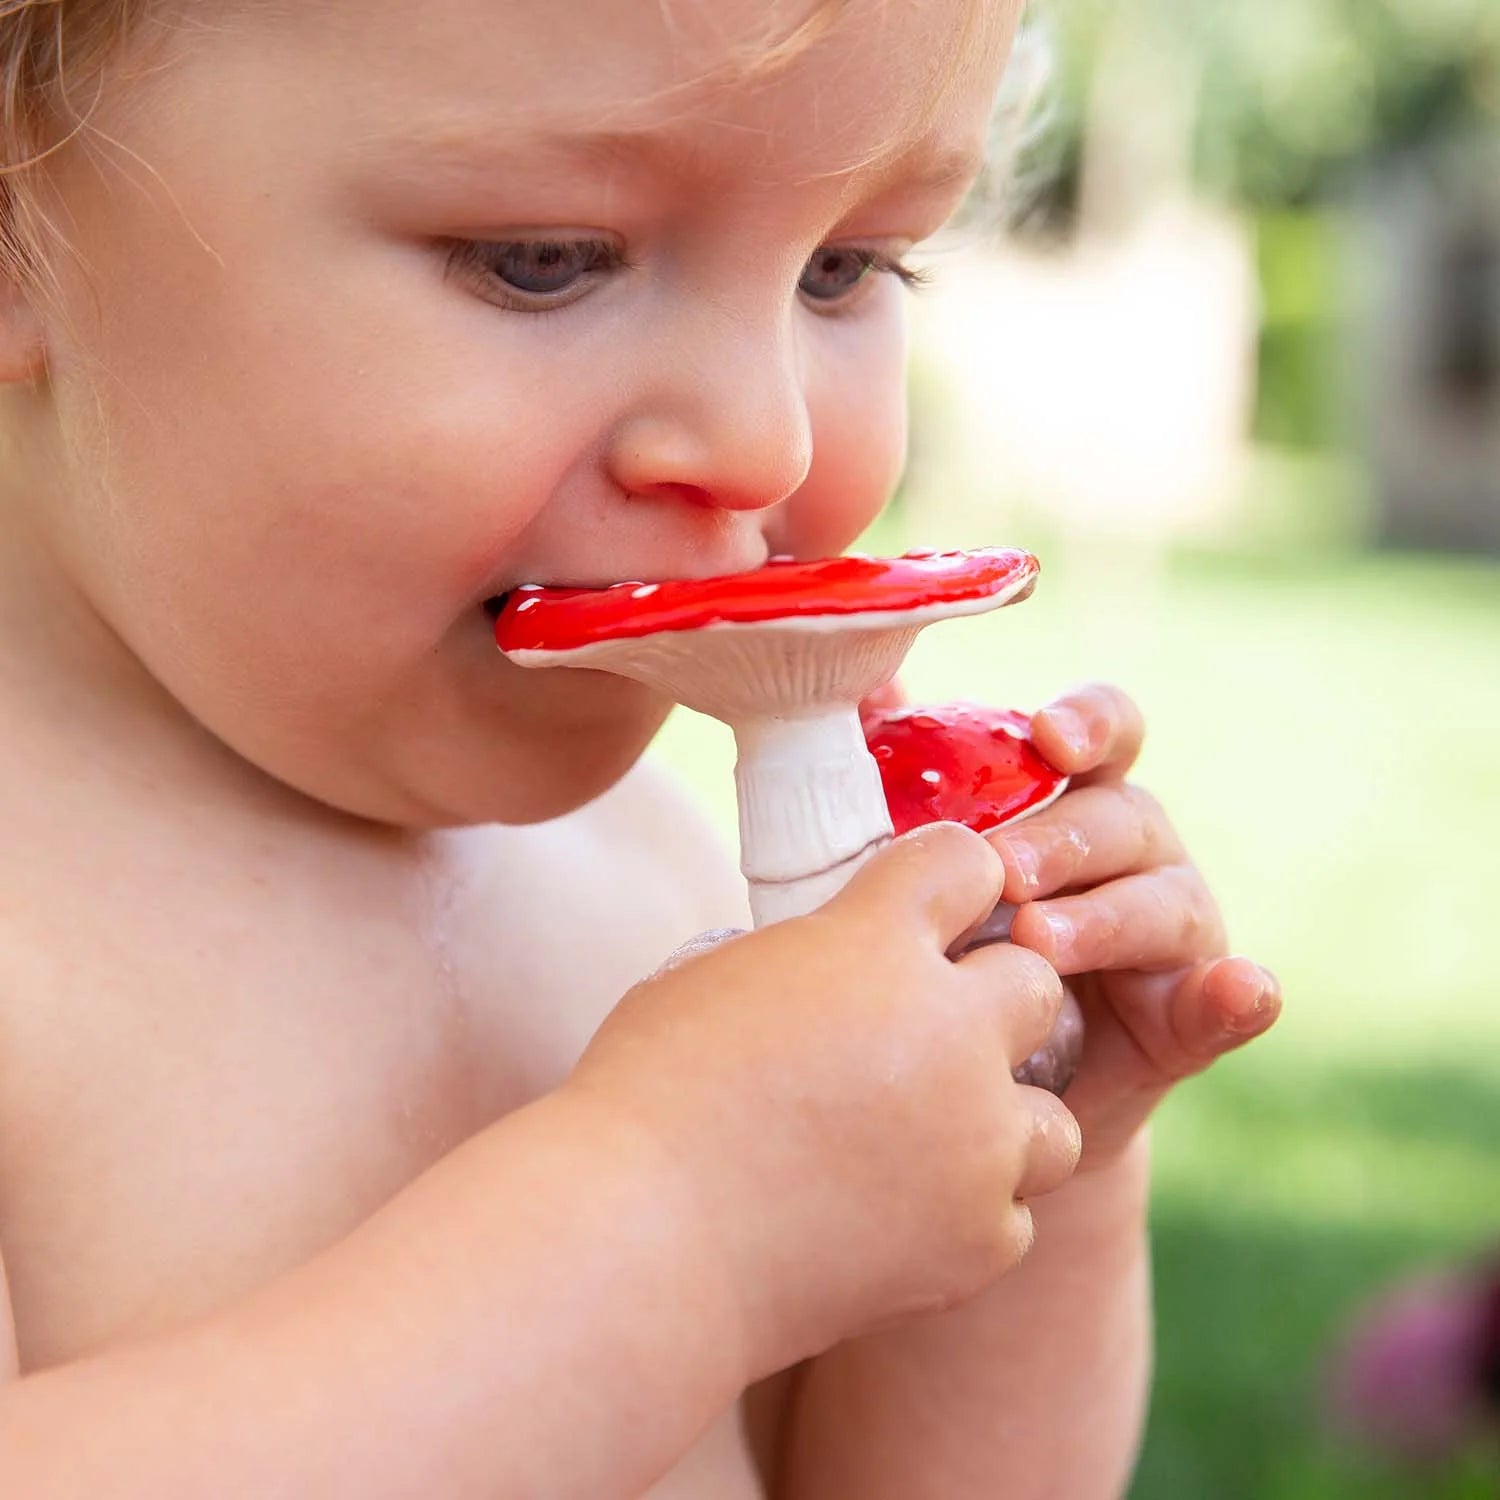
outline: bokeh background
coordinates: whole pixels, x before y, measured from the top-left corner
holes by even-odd
[[[1153,1211],[1159,1350],[1153,1410],[1134,1500],[1473,1500],[1500,1495],[1496,1448],[1458,1441],[1423,1460],[1399,1457],[1329,1419],[1329,1373],[1361,1312],[1407,1275],[1468,1264],[1500,1241],[1500,683],[1500,5],[1491,0],[1072,0],[1036,12],[996,124],[995,169],[961,222],[926,258],[934,280],[914,301],[912,465],[902,491],[864,546],[1023,544],[1043,558],[1043,585],[1021,609],[928,631],[903,674],[912,695],[1034,706],[1079,679],[1111,678],[1138,696],[1151,728],[1140,775],[1166,802],[1223,900],[1235,946],[1278,970],[1288,1005],[1275,1034],[1180,1091],[1160,1115]],[[732,745],[718,725],[677,714],[660,746],[732,836]]]

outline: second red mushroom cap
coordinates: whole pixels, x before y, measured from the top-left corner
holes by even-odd
[[[1049,804],[1065,790],[1068,779],[1040,756],[1029,739],[1030,720],[1021,712],[966,703],[884,709],[865,714],[862,721],[867,744],[879,768],[895,833],[899,834],[938,820],[958,822],[980,832],[1000,827]]]

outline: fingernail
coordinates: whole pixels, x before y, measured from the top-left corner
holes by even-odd
[[[1047,709],[1047,717],[1054,731],[1074,755],[1081,756],[1089,749],[1089,736],[1086,724],[1076,711],[1066,708]]]
[[[1072,922],[1064,915],[1054,912],[1043,912],[1043,918],[1050,932],[1055,954],[1060,955],[1072,942],[1075,930]]]
[[[1009,837],[1005,837],[1004,844],[1019,874],[1023,887],[1034,890],[1039,884],[1039,852],[1028,842]]]
[[[1274,1016],[1276,983],[1264,970],[1260,970],[1261,978],[1252,997],[1245,1005],[1224,1018],[1224,1028],[1227,1033],[1239,1036],[1253,1035],[1263,1030]]]

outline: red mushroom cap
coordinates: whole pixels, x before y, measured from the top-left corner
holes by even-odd
[[[748,624],[798,617],[897,614],[929,606],[1005,598],[1005,602],[1019,601],[1033,589],[1040,566],[1031,554],[1017,549],[986,548],[962,551],[915,550],[890,560],[851,556],[806,562],[776,560],[754,571],[711,578],[619,583],[600,590],[523,586],[510,594],[496,621],[495,638],[502,651],[569,650],[605,640],[641,637],[665,631],[688,631],[719,624]]]
[[[981,832],[1004,825],[1053,801],[1066,787],[1068,778],[1048,764],[1031,745],[1029,717],[1021,712],[967,703],[906,707],[868,712],[862,720],[867,744],[878,765],[896,834],[939,820],[955,821]]]

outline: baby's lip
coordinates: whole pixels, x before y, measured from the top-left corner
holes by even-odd
[[[498,614],[508,594],[521,587],[544,587],[552,589],[605,589],[624,583],[651,583],[716,577],[751,571],[764,566],[769,557],[769,548],[762,542],[757,548],[730,556],[723,554],[684,561],[679,559],[641,566],[609,575],[589,573],[573,574],[562,572],[544,577],[509,577],[483,600],[484,609],[492,618]]]

